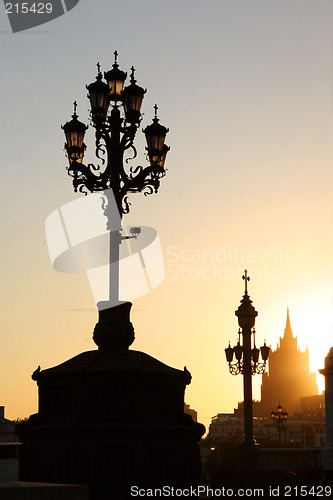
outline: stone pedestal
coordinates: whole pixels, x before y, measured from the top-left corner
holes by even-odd
[[[205,430],[203,425],[195,423],[190,416],[184,413],[184,392],[192,377],[186,368],[182,371],[170,367],[144,353],[128,349],[128,338],[134,338],[132,325],[124,318],[129,312],[130,306],[125,306],[122,313],[103,310],[102,318],[95,328],[94,338],[98,338],[100,349],[84,352],[56,367],[35,372],[34,376],[39,387],[39,412],[17,427],[22,444],[22,450],[20,462],[20,480],[31,481],[88,485],[92,500],[108,500],[130,497],[130,486],[148,488],[167,485],[180,487],[198,484],[200,475],[200,453],[198,443]],[[115,313],[118,318],[114,334],[115,342],[104,340],[106,335],[112,336],[112,317]],[[125,332],[123,344],[120,340],[121,331]]]

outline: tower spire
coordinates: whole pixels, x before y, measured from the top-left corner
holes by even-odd
[[[297,343],[297,340],[295,339],[294,338],[291,326],[289,312],[289,307],[287,307],[287,311],[286,324],[284,331],[284,334],[283,339],[288,342],[288,344],[292,341],[296,340]]]
[[[286,319],[285,334],[287,330],[288,331],[292,332],[292,328],[291,328],[289,312],[289,307],[287,307],[287,315]]]

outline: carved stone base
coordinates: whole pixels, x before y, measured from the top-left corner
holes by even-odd
[[[134,328],[130,320],[130,311],[133,303],[125,302],[117,306],[110,308],[99,310],[99,320],[95,327],[93,335],[93,340],[100,349],[109,349],[122,347],[127,349],[134,341],[135,336],[134,332]]]
[[[54,483],[83,484],[89,486],[90,500],[112,500],[129,499],[131,486],[146,488],[169,486],[186,487],[199,485],[201,464],[198,443],[205,430],[204,426],[193,421],[191,417],[184,413],[184,394],[186,385],[190,383],[191,377],[189,371],[171,368],[145,353],[124,348],[107,348],[103,342],[99,349],[82,353],[56,367],[35,372],[34,377],[39,387],[39,411],[16,428],[21,441],[20,480]],[[118,332],[122,332],[120,319]]]

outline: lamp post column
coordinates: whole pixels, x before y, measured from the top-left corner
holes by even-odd
[[[251,327],[249,326],[244,327],[242,332],[243,336],[243,361],[244,365],[243,380],[244,404],[244,439],[243,443],[245,446],[250,445],[252,446],[254,442],[253,433],[253,419],[252,396],[252,376],[251,353]]]
[[[282,410],[282,407],[280,403],[279,403],[277,407],[276,411],[272,410],[271,415],[272,421],[277,425],[279,437],[279,447],[283,446],[282,445],[282,430],[284,430],[287,422],[288,414],[285,410]]]
[[[243,377],[244,399],[244,439],[243,443],[244,447],[252,447],[254,443],[253,432],[253,420],[252,397],[252,360],[251,343],[252,329],[255,324],[255,319],[258,313],[252,305],[252,302],[248,294],[247,284],[250,279],[246,269],[242,277],[245,282],[245,293],[241,301],[241,304],[235,312],[235,314],[238,318],[238,322],[239,326],[242,330],[243,342]]]
[[[122,122],[119,107],[113,107],[110,114],[110,140],[109,155],[110,185],[113,191],[106,190],[107,206],[104,212],[107,217],[107,227],[110,233],[109,242],[109,307],[114,307],[120,304],[119,299],[119,264],[121,237],[121,223],[123,214],[120,195],[121,189],[120,185],[121,171],[123,160],[121,146],[121,128]]]

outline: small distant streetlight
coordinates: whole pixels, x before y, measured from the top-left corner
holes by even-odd
[[[282,410],[282,407],[279,402],[279,404],[277,407],[276,411],[272,410],[271,412],[271,416],[272,420],[276,425],[278,429],[279,435],[279,447],[281,447],[281,436],[282,430],[284,430],[286,425],[288,414],[285,410]]]
[[[217,468],[218,472],[220,469],[220,444],[218,441],[217,445],[214,445],[210,447],[211,451],[215,456],[216,454]]]

